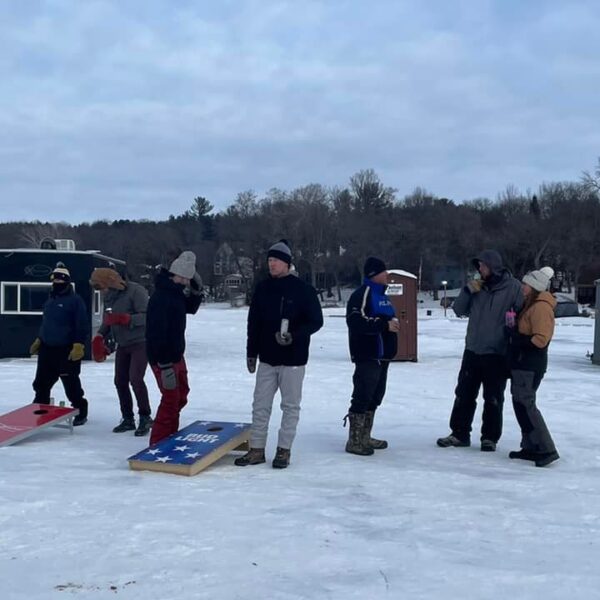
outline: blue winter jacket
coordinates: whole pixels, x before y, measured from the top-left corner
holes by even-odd
[[[347,304],[346,319],[349,332],[349,345],[352,362],[359,362],[373,360],[392,360],[396,354],[398,340],[396,332],[389,332],[388,323],[395,315],[393,307],[385,294],[386,286],[376,283],[366,278],[364,284],[353,293]]]
[[[53,289],[44,305],[42,323],[39,337],[46,346],[69,346],[75,343],[80,343],[84,344],[90,331],[90,325],[87,310],[81,297],[74,292],[70,285],[65,291],[58,293]]]

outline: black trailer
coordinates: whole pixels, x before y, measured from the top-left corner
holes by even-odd
[[[82,297],[89,314],[92,334],[96,332],[101,323],[103,308],[101,295],[90,287],[89,281],[93,268],[114,266],[124,277],[126,262],[105,256],[96,251],[87,251],[51,249],[0,249],[0,358],[19,357],[28,357],[31,343],[38,335],[42,317],[42,308],[50,290],[50,275],[58,262],[62,262],[69,270],[75,291]],[[90,358],[90,337],[86,342],[86,358]]]

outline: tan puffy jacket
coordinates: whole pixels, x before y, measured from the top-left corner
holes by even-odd
[[[541,349],[546,348],[550,342],[553,336],[555,323],[554,310],[557,302],[550,292],[545,291],[540,293],[534,302],[519,315],[518,322],[518,332],[528,336],[532,336],[531,341],[535,346]]]

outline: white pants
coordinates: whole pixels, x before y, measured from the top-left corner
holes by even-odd
[[[299,419],[302,387],[305,371],[305,366],[274,366],[261,362],[258,366],[254,393],[251,438],[250,443],[252,448],[264,448],[266,444],[269,422],[272,410],[274,397],[278,389],[280,390],[282,416],[278,439],[278,447],[290,449],[294,440]]]

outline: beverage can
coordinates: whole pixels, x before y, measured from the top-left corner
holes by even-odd
[[[511,309],[505,313],[505,325],[510,328],[514,328],[516,323],[516,312]]]

